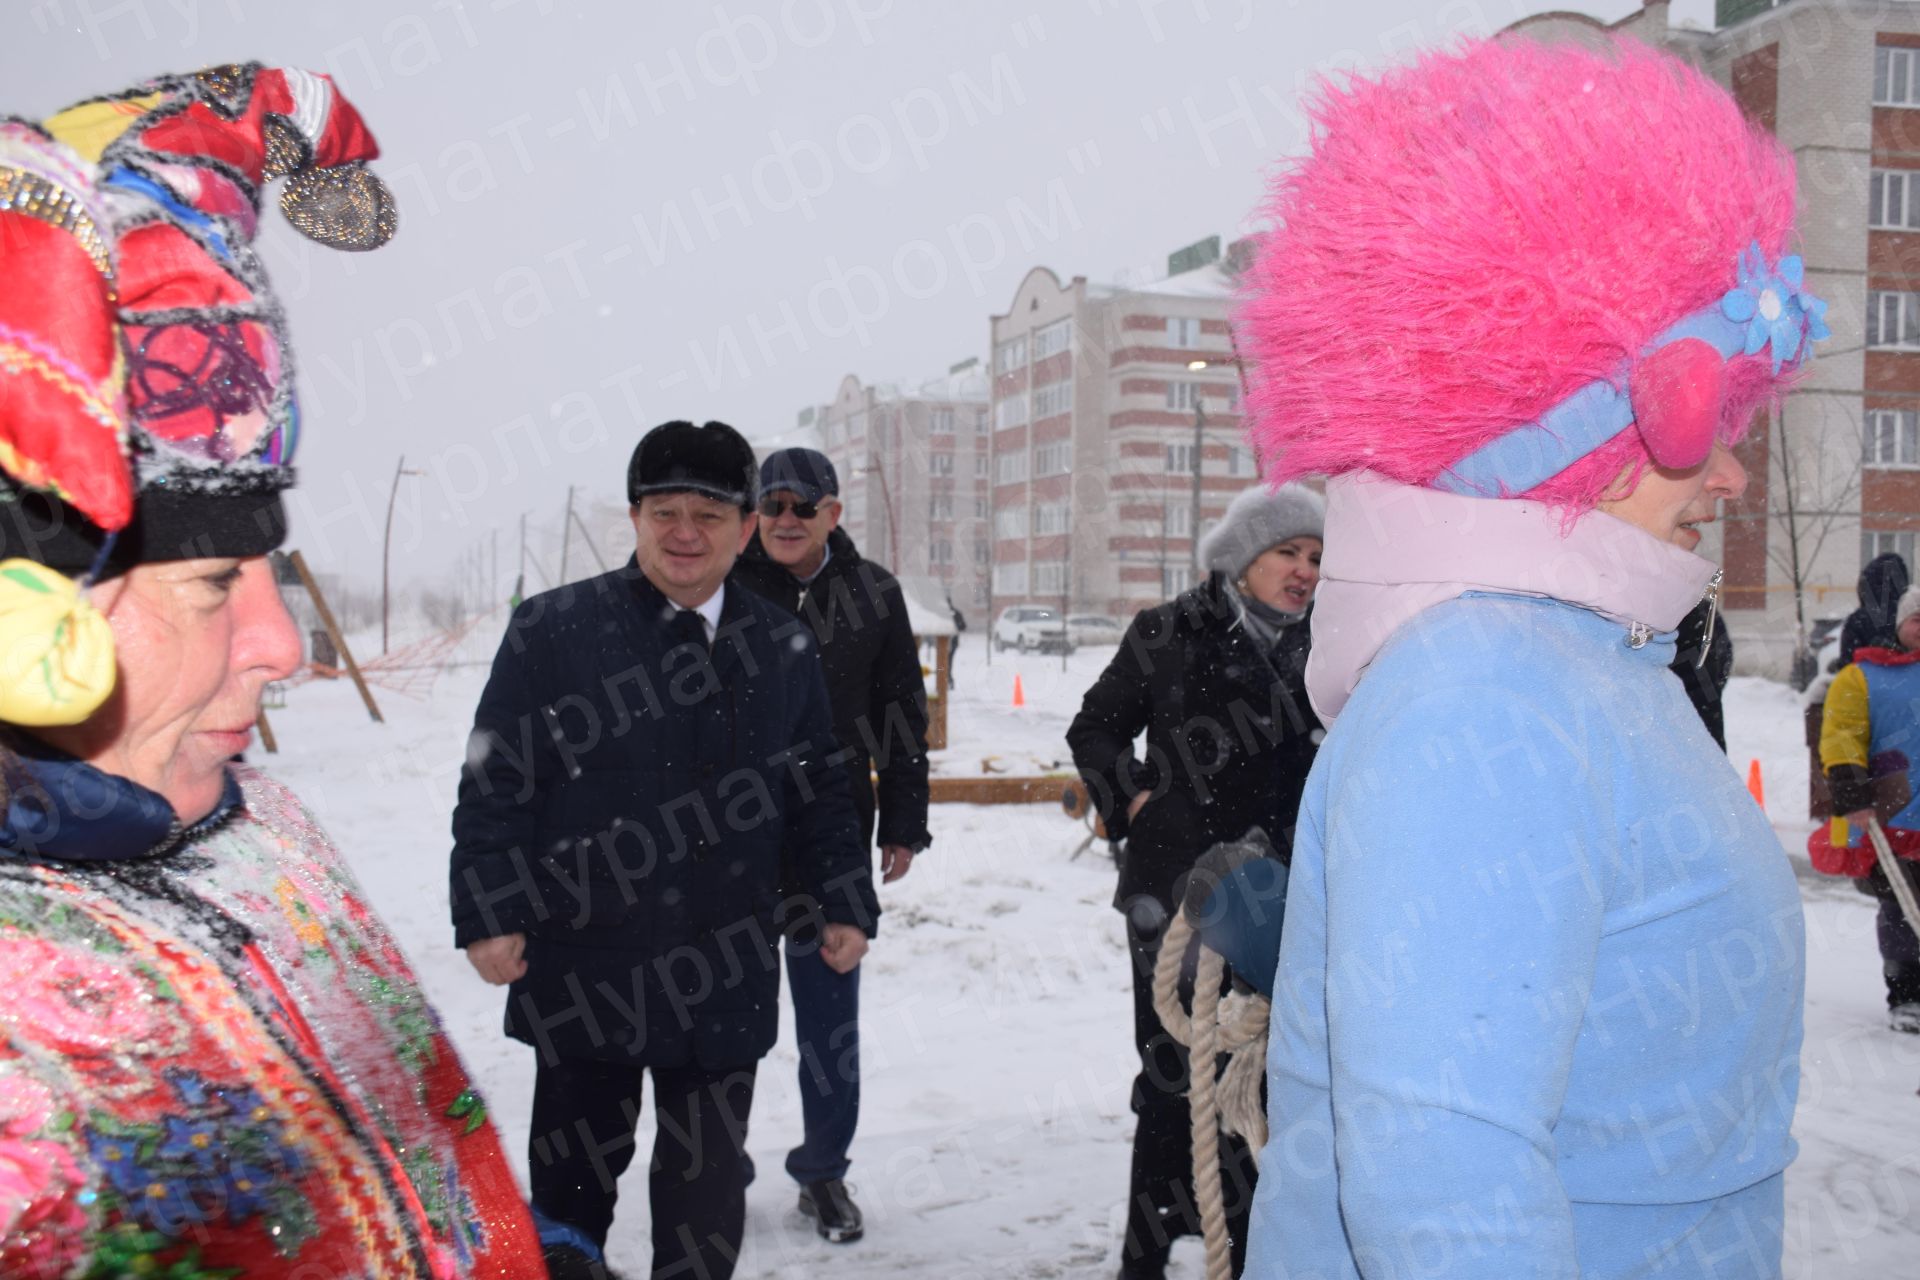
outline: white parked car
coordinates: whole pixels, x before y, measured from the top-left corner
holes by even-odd
[[[1125,628],[1121,623],[1103,615],[1079,614],[1069,616],[1067,620],[1068,637],[1075,646],[1102,645],[1117,645],[1124,636]]]
[[[1071,652],[1073,645],[1057,610],[1039,606],[1010,606],[1002,611],[993,626],[993,642],[996,650]]]

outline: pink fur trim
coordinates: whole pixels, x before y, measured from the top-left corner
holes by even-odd
[[[1323,88],[1312,109],[1317,130],[1311,155],[1277,175],[1265,211],[1273,225],[1246,276],[1235,325],[1248,366],[1250,433],[1269,481],[1371,468],[1404,483],[1424,484],[1454,460],[1543,412],[1586,382],[1611,376],[1667,325],[1715,301],[1736,282],[1738,253],[1756,240],[1772,260],[1787,250],[1794,214],[1794,163],[1778,142],[1745,119],[1727,92],[1678,60],[1623,37],[1608,54],[1516,37],[1430,55],[1371,80]],[[1578,511],[1591,507],[1621,471],[1649,458],[1632,430],[1526,495]],[[1782,391],[1762,356],[1730,361],[1720,436],[1731,442]]]

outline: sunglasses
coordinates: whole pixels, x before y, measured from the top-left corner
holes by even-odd
[[[811,520],[819,514],[821,504],[817,502],[785,501],[769,497],[761,499],[758,505],[758,511],[761,516],[770,520],[779,518],[784,512],[791,510],[796,517],[802,520]]]

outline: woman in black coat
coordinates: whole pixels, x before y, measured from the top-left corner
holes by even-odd
[[[1262,827],[1284,861],[1306,776],[1322,733],[1303,690],[1311,601],[1318,579],[1325,502],[1309,489],[1296,485],[1241,494],[1200,545],[1207,581],[1136,617],[1109,665],[1088,692],[1066,738],[1119,860],[1117,905],[1125,914],[1133,964],[1135,1035],[1142,1063],[1131,1101],[1137,1116],[1121,1277],[1161,1277],[1173,1237],[1201,1232],[1192,1188],[1186,1052],[1166,1033],[1153,1009],[1152,984],[1162,938],[1190,866],[1210,846]],[[1254,1174],[1253,1156],[1242,1141],[1222,1142],[1222,1170],[1236,1274],[1242,1265]],[[1134,741],[1145,731],[1145,759],[1135,756]]]

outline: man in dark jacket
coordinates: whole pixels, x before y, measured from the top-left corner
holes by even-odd
[[[727,591],[724,580],[752,533],[753,451],[729,426],[670,422],[646,434],[627,473],[637,553],[622,569],[534,597],[515,611],[477,711],[453,822],[452,899],[456,941],[488,982],[509,984],[506,1032],[538,1050],[530,1150],[532,1197],[555,1274],[592,1274],[612,1220],[618,1177],[631,1161],[644,1072],[652,1072],[657,1129],[650,1174],[655,1275],[731,1276],[744,1225],[744,1141],[757,1063],[776,1040],[782,859],[808,895],[821,940],[816,964],[851,973],[874,929],[878,910],[843,767],[838,766],[823,672],[812,639],[750,591]]]
[[[834,726],[866,848],[872,848],[877,828],[886,883],[906,875],[915,855],[932,842],[927,827],[929,793],[924,680],[901,586],[884,568],[861,557],[850,537],[836,526],[842,510],[832,461],[813,449],[793,448],[770,454],[759,471],[759,528],[734,570],[734,580],[802,618],[821,648]],[[794,1009],[805,1139],[787,1156],[786,1169],[800,1185],[800,1210],[814,1220],[820,1236],[840,1244],[862,1236],[863,1220],[844,1183],[859,1105],[858,971],[840,973],[821,963],[806,929],[801,928],[787,944],[787,968]]]

